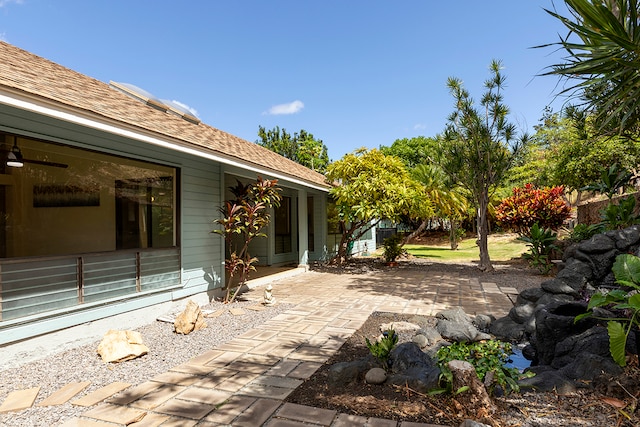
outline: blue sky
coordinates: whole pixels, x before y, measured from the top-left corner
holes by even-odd
[[[393,143],[396,139],[435,135],[443,131],[447,117],[453,110],[453,101],[445,86],[448,76],[459,77],[476,100],[480,98],[492,58],[502,60],[507,81],[505,100],[511,111],[511,120],[525,130],[532,131],[547,104],[559,108],[563,99],[554,99],[558,82],[556,77],[535,77],[561,58],[553,48],[532,50],[532,46],[558,41],[558,34],[566,32],[558,21],[543,11],[555,7],[565,13],[563,0],[462,0],[454,2],[427,0],[321,0],[190,0],[0,0],[0,39],[99,80],[131,83],[161,99],[174,100],[191,108],[203,122],[253,142],[257,139],[258,126],[285,128],[290,133],[304,129],[325,142],[333,161],[360,147],[375,148]]]

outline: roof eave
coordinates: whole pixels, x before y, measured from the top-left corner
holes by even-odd
[[[330,189],[328,182],[323,185],[295,176],[278,171],[199,145],[175,138],[103,116],[96,112],[79,109],[22,91],[2,86],[0,90],[0,103],[60,120],[95,129],[173,150],[219,162],[228,165],[250,170],[256,173],[270,176],[327,193]]]

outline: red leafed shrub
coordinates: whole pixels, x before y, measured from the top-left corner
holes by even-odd
[[[512,196],[503,200],[496,210],[496,217],[499,224],[505,228],[511,229],[523,235],[527,235],[531,226],[537,222],[541,228],[557,230],[570,215],[571,209],[562,197],[564,189],[562,186],[541,188],[537,188],[530,183],[521,188],[514,188]]]

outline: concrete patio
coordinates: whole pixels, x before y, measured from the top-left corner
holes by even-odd
[[[517,292],[512,288],[500,288],[496,284],[477,278],[461,277],[454,273],[440,274],[430,273],[429,268],[417,269],[398,268],[370,274],[351,275],[310,272],[280,279],[272,283],[273,293],[278,302],[295,304],[294,308],[228,342],[141,384],[92,400],[90,396],[76,395],[87,403],[87,412],[63,422],[63,426],[101,427],[116,426],[218,426],[223,425],[256,427],[351,426],[427,427],[433,425],[354,416],[333,411],[282,402],[294,389],[317,370],[362,324],[375,311],[433,315],[443,309],[460,306],[469,314],[489,313],[499,317],[507,314],[512,305],[509,295]],[[264,287],[260,286],[243,293],[242,298],[262,302]]]

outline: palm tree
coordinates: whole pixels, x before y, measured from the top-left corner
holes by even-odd
[[[545,10],[551,15],[560,20],[569,31],[566,37],[560,37],[560,41],[538,47],[556,46],[567,52],[562,63],[552,65],[544,75],[557,75],[571,82],[561,93],[580,101],[580,106],[593,112],[599,129],[604,132],[625,135],[637,135],[640,118],[640,43],[639,0],[565,0],[570,16],[563,16],[555,11]]]
[[[460,221],[468,215],[469,203],[463,193],[463,189],[457,186],[452,185],[448,180],[446,175],[440,168],[432,165],[422,164],[415,167],[411,172],[412,177],[424,186],[428,197],[431,201],[434,207],[435,217],[449,220],[450,224],[450,234],[451,250],[457,249],[458,238],[457,231]],[[426,218],[421,225],[412,236],[418,234],[425,228],[427,224]]]

